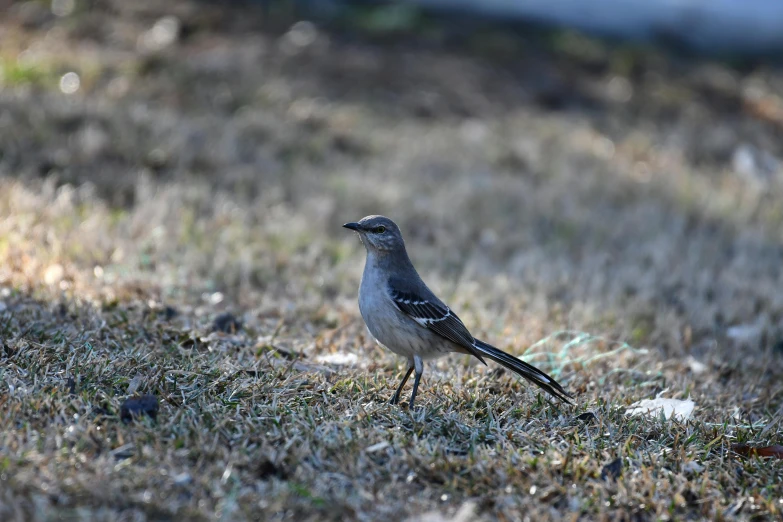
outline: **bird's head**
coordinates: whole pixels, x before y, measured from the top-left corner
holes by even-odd
[[[390,219],[386,217],[378,215],[371,215],[364,218],[357,222],[344,223],[343,227],[356,231],[368,252],[373,252],[384,253],[392,251],[400,250],[404,251],[404,242],[398,226]]]

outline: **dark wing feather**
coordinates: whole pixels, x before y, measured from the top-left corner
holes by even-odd
[[[389,291],[394,302],[398,308],[422,326],[431,330],[441,336],[466,349],[470,354],[474,355],[480,360],[485,363],[480,352],[474,348],[475,340],[457,315],[433,295],[425,297],[414,292],[400,290],[390,283]]]

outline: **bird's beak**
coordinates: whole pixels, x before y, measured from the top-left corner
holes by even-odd
[[[348,229],[353,230],[358,232],[360,230],[360,226],[359,223],[354,222],[344,223],[343,227]]]

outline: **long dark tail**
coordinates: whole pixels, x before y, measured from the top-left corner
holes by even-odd
[[[545,373],[533,366],[476,338],[474,348],[483,355],[491,359],[535,384],[553,396],[569,404],[572,404],[569,399],[573,397],[565,391],[559,383]]]

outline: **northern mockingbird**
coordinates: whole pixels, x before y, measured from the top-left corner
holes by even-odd
[[[535,367],[480,340],[474,338],[456,314],[437,297],[423,282],[409,258],[398,226],[391,219],[374,214],[357,222],[345,223],[343,227],[356,231],[366,249],[367,255],[359,292],[359,309],[368,329],[378,344],[408,359],[408,369],[390,402],[397,405],[403,387],[415,369],[415,378],[409,408],[413,408],[425,360],[455,352],[473,355],[486,365],[485,357],[502,365],[537,385],[553,396],[570,404],[570,395],[553,379]]]

